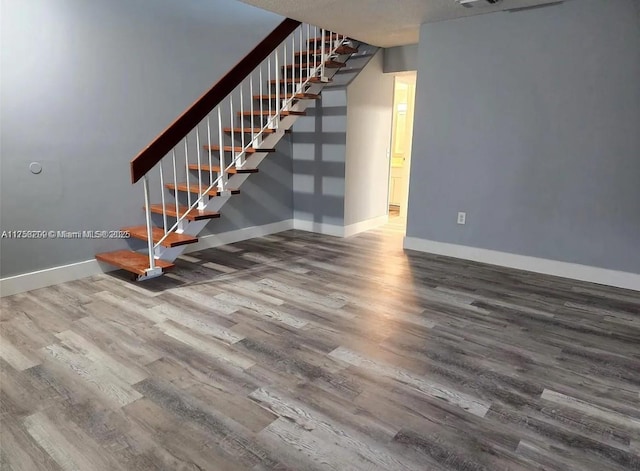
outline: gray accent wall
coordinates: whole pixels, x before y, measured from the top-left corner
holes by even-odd
[[[345,164],[346,151],[347,107],[346,88],[324,89],[320,99],[307,109],[307,116],[299,118],[293,126],[293,191],[294,219],[301,221],[340,226],[344,226]]]
[[[148,143],[282,21],[279,16],[233,0],[2,0],[1,65],[2,70],[0,152],[0,230],[112,230],[144,223],[142,186],[130,184],[129,161]],[[223,218],[211,222],[207,231],[219,232],[292,218],[292,177],[290,145],[286,140],[278,146],[283,152],[268,158],[242,188],[243,193],[223,208]],[[131,247],[127,241],[97,240],[1,240],[0,276],[4,277],[91,259],[95,253]],[[42,174],[29,173],[28,164],[34,161],[42,163]]]
[[[338,233],[346,226],[387,214],[387,194],[389,162],[386,151],[390,144],[391,118],[393,95],[393,76],[383,74],[383,51],[362,44],[359,49],[362,56],[355,56],[349,60],[347,70],[338,73],[352,76],[346,87],[329,86],[322,91],[321,98],[307,109],[307,116],[299,118],[293,126],[293,195],[294,217],[296,222],[313,223],[304,225],[318,231],[327,231],[322,225],[330,225],[332,233]],[[341,81],[337,73],[334,83]]]
[[[387,48],[384,49],[384,62],[383,71],[386,73],[396,73],[412,71],[416,71],[418,63],[418,44],[409,44],[411,45],[406,45]]]
[[[390,148],[394,89],[394,76],[383,74],[383,51],[379,50],[359,74],[347,87],[347,130],[345,180],[345,226],[388,215],[388,192],[390,163],[388,153]]]
[[[506,12],[422,25],[418,55],[418,78],[407,236],[635,273],[640,273],[640,19],[635,0],[570,0],[558,5],[510,13]],[[456,225],[457,211],[467,211],[467,225]]]

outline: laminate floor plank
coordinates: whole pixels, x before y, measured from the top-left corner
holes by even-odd
[[[393,219],[386,227],[343,239],[295,230],[180,256],[174,270],[162,277],[137,284],[119,271],[0,299],[0,470],[241,471],[373,470],[396,471],[640,471],[640,293],[402,249],[402,225]]]

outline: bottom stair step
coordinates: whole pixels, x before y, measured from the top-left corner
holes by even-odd
[[[144,275],[147,268],[149,268],[149,258],[147,254],[145,254],[128,250],[119,250],[119,251],[100,253],[95,255],[95,258],[100,261],[125,270],[138,275]],[[174,267],[174,264],[160,259],[155,259],[156,268],[160,268],[164,271]]]

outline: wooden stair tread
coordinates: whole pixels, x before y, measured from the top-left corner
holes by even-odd
[[[272,117],[276,115],[275,111],[264,110],[262,111],[258,110],[254,110],[253,112],[249,111],[239,112],[236,113],[240,116],[267,116]],[[281,111],[280,114],[282,116],[306,116],[306,111]]]
[[[338,68],[345,67],[346,63],[330,59],[325,61],[325,68]],[[294,68],[301,69],[299,68],[305,69],[310,68],[310,69],[314,68],[313,63],[298,63],[294,64],[288,64],[285,68],[290,69]]]
[[[194,193],[199,194],[200,188],[197,183],[188,185],[184,183],[178,183],[177,188],[178,192],[179,191]],[[218,196],[221,194],[217,188],[213,188],[213,189],[206,193],[210,196]],[[172,183],[168,183],[164,186],[171,190],[176,190],[176,186]],[[239,194],[241,190],[228,188],[231,194]],[[206,189],[206,187],[204,186],[201,188]]]
[[[194,221],[219,218],[221,213],[202,210],[195,208],[188,212],[185,218],[190,221]],[[165,204],[165,211],[168,216],[176,218],[179,216],[176,212],[175,204],[170,204]],[[153,204],[149,207],[151,212],[157,214],[163,214],[163,209],[162,204]],[[187,211],[188,207],[183,205],[179,205],[178,210],[180,217]]]
[[[343,45],[336,48],[335,54],[342,55],[352,54],[356,53],[359,49],[348,46]],[[296,56],[302,55],[306,55],[311,56],[315,55],[317,56],[322,54],[322,49],[320,48],[318,49],[300,51],[296,52]],[[332,53],[331,48],[325,48],[325,54]]]
[[[233,128],[234,133],[253,133],[257,134],[261,132],[268,134],[274,133],[278,130],[268,128],[263,130],[262,128],[253,128],[253,130],[249,127],[243,127],[245,128],[237,127]],[[232,128],[226,127],[222,129],[225,133],[230,134]],[[289,133],[293,132],[289,129],[284,132]]]
[[[116,251],[96,254],[95,258],[100,261],[125,270],[138,275],[144,275],[147,268],[149,268],[149,259],[148,255],[128,250],[120,250]],[[155,262],[156,267],[166,270],[174,267],[174,264],[160,259],[156,259]]]
[[[168,235],[161,245],[165,247],[173,247],[195,243],[198,241],[197,237],[173,232]],[[148,240],[147,229],[146,225],[138,226],[124,228],[123,230],[128,231],[132,237],[147,241]],[[163,229],[159,227],[152,227],[152,236],[154,244],[158,242],[165,234]]]
[[[333,81],[330,77],[328,81],[324,82],[318,77],[310,77],[307,83],[329,83]],[[286,82],[288,84],[299,84],[300,82],[299,76],[298,78],[287,77]],[[273,79],[269,82],[272,86],[278,83],[285,83],[284,77],[280,79]],[[303,82],[307,81],[305,79]]]
[[[274,100],[277,98],[284,99],[288,99],[292,97],[298,100],[316,100],[320,99],[320,94],[304,93],[296,93],[292,95],[290,93],[284,94],[284,93],[277,96],[275,94],[263,95],[255,95],[252,97],[256,100]]]
[[[232,167],[228,169],[227,173],[232,174],[254,173],[258,173],[259,170],[256,168],[242,168]],[[201,164],[200,167],[200,171],[209,173],[212,172],[216,173],[220,171],[220,165],[215,165],[210,167],[209,165]],[[189,169],[191,170],[198,171],[199,169],[197,164],[189,164]]]
[[[259,148],[249,147],[245,149],[245,153],[249,154],[261,152],[267,153],[276,151],[275,148]],[[242,152],[243,148],[242,146],[234,146],[224,145],[224,152],[238,152],[236,153]],[[221,147],[218,145],[213,145],[211,146],[207,145],[203,145],[204,150],[219,151]]]

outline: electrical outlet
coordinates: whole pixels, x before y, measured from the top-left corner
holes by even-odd
[[[462,225],[466,224],[466,212],[458,212],[457,220],[457,224],[461,224]]]

